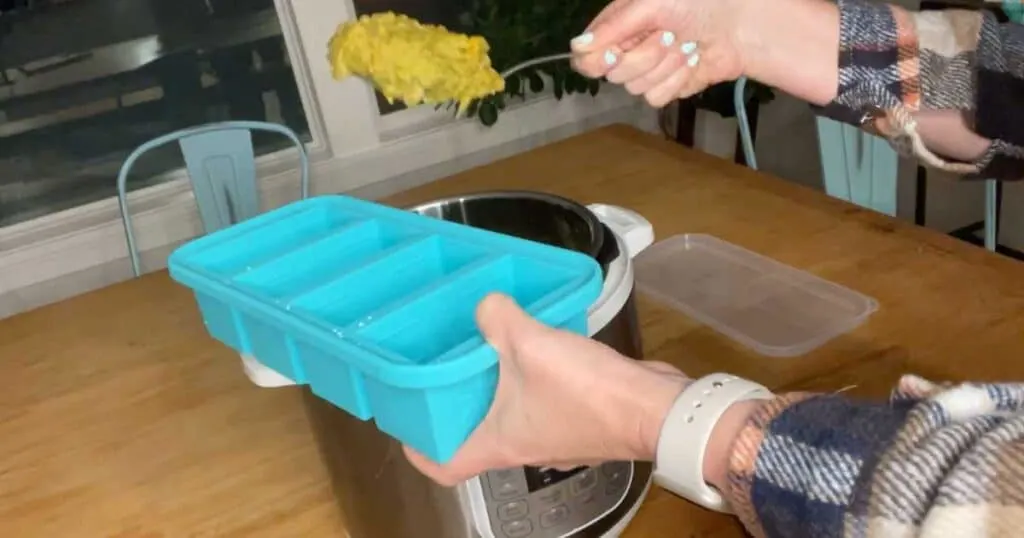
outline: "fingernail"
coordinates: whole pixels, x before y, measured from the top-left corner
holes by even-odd
[[[670,46],[674,43],[675,39],[674,33],[670,31],[664,31],[661,37],[661,42],[665,47]]]
[[[572,40],[572,44],[581,46],[589,44],[594,41],[594,36],[592,32],[587,32],[578,36]]]
[[[691,54],[695,52],[697,48],[697,43],[690,41],[682,44],[681,49],[682,53],[687,55]]]
[[[617,57],[615,53],[609,50],[604,53],[604,60],[607,65],[613,65],[617,62]]]
[[[687,60],[687,64],[691,67],[695,67],[699,62],[700,58],[700,54],[694,54],[690,56],[689,56]]]

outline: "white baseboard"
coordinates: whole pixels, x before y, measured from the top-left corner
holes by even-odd
[[[543,99],[507,111],[495,127],[486,129],[473,120],[464,120],[391,141],[369,151],[314,163],[310,174],[313,193],[349,193],[372,200],[602,125],[625,122],[650,130],[657,129],[654,112],[629,95],[612,87],[596,97],[574,96],[561,100]],[[109,199],[0,230],[0,318],[130,278],[128,256],[116,200]],[[176,246],[202,232],[192,193],[184,180],[137,191],[130,196],[134,227],[145,270],[164,269],[167,255]],[[261,188],[265,208],[273,208],[297,198],[299,173],[293,165],[266,176]]]

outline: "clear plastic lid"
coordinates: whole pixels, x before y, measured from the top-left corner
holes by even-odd
[[[835,337],[856,328],[878,309],[878,301],[857,292],[708,235],[688,234],[673,236],[650,247],[636,259],[636,276],[638,289],[766,356],[785,357],[801,355],[818,347]]]

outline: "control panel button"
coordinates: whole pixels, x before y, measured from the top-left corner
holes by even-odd
[[[625,486],[628,480],[630,469],[628,463],[624,464],[617,462],[612,464],[607,464],[602,468],[602,472],[607,481],[606,490],[610,492],[621,487]]]
[[[593,488],[597,483],[597,475],[593,468],[582,471],[571,480],[571,491],[574,496],[579,495]]]
[[[569,515],[569,509],[564,505],[559,505],[542,514],[540,520],[541,527],[546,528],[558,525],[566,521]]]
[[[510,499],[524,495],[526,493],[525,488],[521,488],[515,481],[502,481],[490,480],[490,488],[495,499],[500,500],[505,500]]]
[[[524,538],[530,535],[533,529],[532,523],[528,520],[522,519],[506,523],[502,527],[503,533],[509,538]]]
[[[630,463],[628,462],[607,462],[601,466],[601,470],[605,477],[611,478],[612,476],[628,471]]]
[[[517,500],[500,506],[497,511],[499,519],[503,521],[516,520],[524,517],[528,515],[529,511],[528,503],[524,500]]]
[[[578,506],[582,508],[584,507],[588,507],[596,501],[596,497],[593,491],[585,491],[578,496],[576,501]]]
[[[542,503],[549,505],[556,505],[565,501],[565,489],[562,487],[549,487],[539,493],[538,497]]]
[[[509,481],[513,480],[516,476],[515,470],[509,469],[502,469],[500,470],[496,470],[489,473],[490,476],[497,479],[501,481]]]

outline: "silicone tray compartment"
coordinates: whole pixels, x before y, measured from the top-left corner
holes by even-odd
[[[805,354],[863,323],[878,307],[877,301],[860,293],[708,235],[689,234],[671,237],[654,245],[638,257],[636,264],[637,287],[642,291],[764,355],[778,357],[787,357]]]
[[[238,288],[289,308],[293,307],[291,299],[325,284],[374,259],[424,237],[412,229],[374,220],[356,221],[333,234],[297,248],[277,258],[238,275],[233,279]],[[252,309],[241,309],[238,319],[242,332],[247,335],[249,353],[265,365],[299,383],[305,382],[305,372],[286,333],[276,329],[278,322],[276,313]]]
[[[300,383],[309,384],[314,393],[361,419],[374,419],[378,428],[439,462],[447,461],[488,411],[497,381],[497,355],[476,330],[474,315],[477,304],[487,293],[499,291],[511,296],[542,322],[585,334],[587,309],[600,294],[602,279],[598,263],[583,254],[439,220],[343,196],[325,196],[297,202],[194,241],[178,249],[168,261],[172,277],[194,290],[206,325],[212,336]]]
[[[325,326],[337,337],[361,328],[384,312],[446,279],[458,276],[460,270],[484,259],[488,255],[485,249],[438,236],[431,236],[351,272],[339,279],[296,298],[290,305],[293,311]],[[353,351],[337,348],[331,338],[314,338],[296,339],[296,350],[314,393],[357,417],[365,420],[373,415],[364,387],[365,376],[346,362],[344,355]],[[397,363],[408,362],[399,357],[388,357]]]
[[[280,209],[278,218],[287,218],[295,223],[290,227],[269,227],[265,230],[260,228],[271,221],[265,215],[211,235],[182,247],[179,251],[188,257],[187,265],[199,268],[207,279],[215,280],[231,278],[280,255],[292,251],[298,246],[315,242],[352,224],[354,219],[352,215],[334,212],[323,206],[293,206]],[[205,293],[202,287],[193,287],[194,293],[208,331],[213,337],[240,353],[251,354],[249,343],[242,336],[239,319],[236,311],[220,297]],[[232,241],[239,235],[258,230],[260,242]],[[222,242],[230,242],[230,248],[218,248]]]

